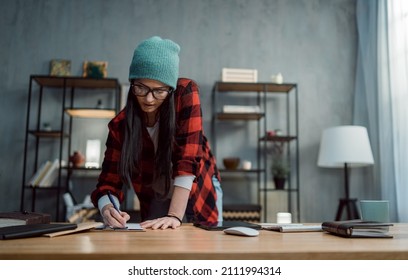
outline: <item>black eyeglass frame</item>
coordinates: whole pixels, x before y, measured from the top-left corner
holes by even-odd
[[[148,95],[151,92],[153,96],[156,100],[162,100],[166,99],[169,95],[173,93],[175,91],[171,87],[167,89],[164,89],[164,87],[151,88],[144,84],[139,82],[134,82],[130,85],[132,93],[132,94],[138,97],[144,97]],[[136,87],[137,86],[143,88],[144,88],[147,90],[143,95],[139,94],[136,94],[135,91],[134,87]],[[159,96],[161,95],[156,92],[158,91],[162,91],[167,92],[166,96],[163,98],[159,98],[155,95],[157,94]]]

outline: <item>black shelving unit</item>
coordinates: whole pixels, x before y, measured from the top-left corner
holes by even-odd
[[[226,172],[235,173],[250,173],[255,174],[256,178],[257,192],[257,203],[260,205],[263,212],[263,221],[267,223],[268,215],[268,192],[281,191],[287,192],[287,211],[292,213],[294,221],[300,221],[299,176],[299,141],[298,108],[298,95],[297,84],[254,83],[224,82],[216,81],[213,87],[212,94],[212,107],[214,111],[211,126],[212,138],[212,142],[214,153],[217,157],[217,139],[223,132],[217,130],[218,123],[226,121],[257,121],[257,131],[255,132],[259,140],[256,144],[256,160],[257,164],[255,169],[247,170],[238,169],[236,170],[231,170],[219,169],[222,174]],[[290,175],[287,182],[287,188],[280,190],[270,186],[271,178],[268,161],[272,155],[268,153],[272,145],[279,145],[284,150],[284,154],[290,163]],[[284,117],[286,125],[286,135],[268,136],[268,121],[270,106],[273,101],[269,97],[283,94],[286,96],[285,101],[286,104]],[[226,113],[220,112],[220,105],[226,103],[220,102],[220,96],[224,93],[232,94],[228,100],[232,102],[236,98],[245,95],[248,99],[248,95],[255,99],[253,103],[261,108],[260,112],[252,113]]]
[[[72,121],[75,117],[86,118],[111,118],[120,111],[121,89],[119,82],[116,78],[106,78],[100,79],[80,77],[62,77],[39,75],[30,75],[27,108],[26,129],[24,147],[24,159],[22,179],[20,210],[22,211],[27,210],[36,211],[37,192],[50,192],[50,197],[54,197],[56,202],[55,217],[56,222],[62,220],[60,213],[62,194],[69,190],[69,181],[75,169],[69,165],[69,156],[71,153],[71,138],[74,132]],[[55,157],[59,159],[59,166],[57,179],[53,185],[48,187],[33,187],[26,184],[40,166],[40,147],[50,143],[46,141],[57,142],[58,148],[58,153]],[[107,98],[112,106],[104,109],[89,108],[74,106],[74,100],[81,98],[80,94],[82,90],[85,90],[96,93],[106,92]],[[51,130],[44,130],[41,125],[44,117],[44,109],[47,105],[44,99],[46,94],[50,95],[54,94],[56,99],[61,103],[59,111],[53,118],[59,118],[59,126]],[[26,200],[27,192],[31,197],[31,209],[27,209]],[[62,165],[63,161],[68,165]],[[79,169],[87,171],[83,168]],[[94,168],[87,170],[95,170]]]

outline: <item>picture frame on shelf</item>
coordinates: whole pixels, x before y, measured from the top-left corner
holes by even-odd
[[[70,60],[62,59],[52,59],[50,62],[50,76],[70,76],[71,74],[71,62]]]
[[[99,79],[108,77],[107,76],[107,72],[108,62],[106,61],[84,61],[83,66],[83,77],[91,78],[95,78]]]

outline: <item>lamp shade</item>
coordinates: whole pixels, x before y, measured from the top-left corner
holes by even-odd
[[[86,155],[86,160],[85,167],[90,168],[99,168],[100,152],[100,140],[98,139],[94,139],[96,140],[87,140]]]
[[[323,131],[318,158],[318,166],[322,167],[337,168],[344,167],[345,162],[350,167],[358,167],[375,164],[368,135],[366,128],[361,126],[339,126],[326,129]]]

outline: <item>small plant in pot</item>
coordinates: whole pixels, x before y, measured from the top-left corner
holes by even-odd
[[[282,160],[278,160],[273,163],[272,168],[272,173],[275,186],[276,189],[284,189],[285,183],[290,171],[288,164],[284,161]]]

